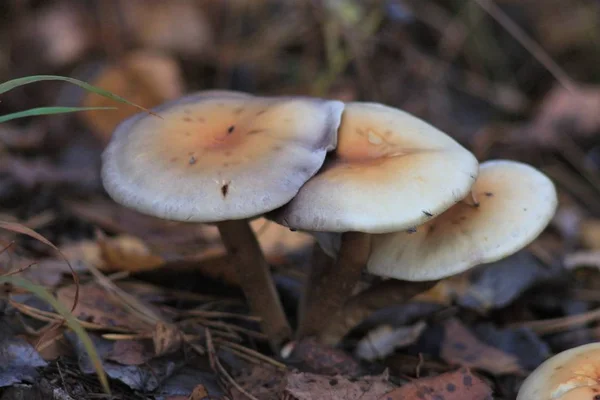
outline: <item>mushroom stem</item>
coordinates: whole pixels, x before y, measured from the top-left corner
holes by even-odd
[[[268,338],[273,351],[278,353],[283,343],[291,338],[292,330],[287,320],[280,300],[270,273],[269,266],[266,261],[254,233],[246,220],[219,221],[218,226],[222,240],[227,250],[232,256],[235,270],[240,280],[240,284],[249,304],[251,312],[261,318],[261,328]]]
[[[341,247],[336,261],[325,263],[320,260],[312,267],[308,281],[308,286],[305,291],[306,297],[297,333],[298,338],[318,335],[324,327],[330,317],[343,306],[345,302],[352,294],[353,290],[360,279],[362,271],[368,260],[370,249],[370,235],[362,232],[347,232],[342,235]]]
[[[415,296],[433,287],[438,281],[413,282],[396,280],[387,280],[374,285],[351,298],[340,308],[332,315],[327,319],[327,323],[318,336],[318,341],[324,344],[334,346],[353,328],[365,319],[377,311],[386,307],[405,303]]]

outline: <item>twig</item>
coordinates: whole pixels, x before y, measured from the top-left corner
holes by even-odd
[[[232,349],[247,353],[249,355],[283,370],[287,369],[286,365],[256,351],[239,344],[225,341],[221,339],[215,339],[214,341],[220,345]]]
[[[533,57],[545,67],[554,77],[557,81],[569,91],[574,92],[577,86],[561,67],[555,62],[541,46],[536,42],[520,27],[499,7],[491,0],[475,0],[478,5],[485,11],[508,32],[526,49],[531,53]]]
[[[209,329],[206,329],[206,346],[208,351],[209,357],[209,361],[211,366],[214,371],[222,376],[227,382],[238,390],[242,394],[251,400],[259,400],[243,388],[236,382],[222,365],[219,360],[215,350],[211,334]]]

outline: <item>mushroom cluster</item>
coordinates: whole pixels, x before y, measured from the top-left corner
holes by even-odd
[[[320,335],[351,296],[365,268],[374,275],[408,281],[434,281],[465,270],[477,264],[494,261],[524,247],[542,231],[555,211],[557,200],[554,186],[546,176],[528,165],[509,161],[489,161],[480,166],[474,156],[449,136],[404,111],[374,103],[349,103],[304,97],[261,97],[230,91],[205,91],[176,100],[152,110],[159,115],[139,114],[119,124],[103,156],[102,178],[107,191],[117,202],[144,213],[171,220],[217,224],[225,246],[235,259],[235,267],[252,312],[261,318],[261,325],[275,351],[293,336],[261,250],[247,221],[263,215],[289,228],[313,233],[328,257],[314,262],[301,307],[298,337]]]

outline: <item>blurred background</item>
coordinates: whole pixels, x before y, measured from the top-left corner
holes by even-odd
[[[476,331],[502,350],[516,354],[526,348],[536,353],[520,366],[530,370],[552,352],[600,339],[599,312],[592,313],[600,304],[600,6],[599,0],[84,0],[4,0],[0,2],[0,82],[27,75],[52,74],[75,77],[115,93],[148,108],[192,91],[220,88],[270,95],[309,95],[351,101],[375,101],[407,110],[445,131],[473,151],[480,161],[493,158],[511,158],[533,164],[551,177],[558,186],[561,206],[550,228],[525,252],[501,265],[448,281],[427,299],[445,305],[456,302],[473,312],[465,318],[472,322],[484,316],[498,324],[528,329],[535,346],[482,330]],[[118,110],[20,119],[0,124],[0,219],[19,222],[38,230],[68,253],[113,271],[137,265],[141,270],[163,264],[171,255],[192,254],[201,249],[221,255],[206,243],[217,242],[216,232],[162,223],[128,212],[106,199],[99,178],[100,155],[117,123],[138,109],[117,103]],[[0,115],[41,106],[115,106],[113,102],[66,84],[45,81],[16,89],[0,96]],[[24,238],[11,254],[24,260],[48,251],[37,242]],[[286,251],[308,245],[307,238],[284,242],[277,233],[270,241]],[[98,229],[110,236],[130,235],[113,249],[104,237],[99,251],[97,247]],[[29,277],[52,288],[61,281],[46,271],[43,276],[32,272]],[[496,387],[508,399],[515,393],[515,376]],[[556,325],[531,323],[543,318],[564,318]],[[271,264],[282,264],[281,254],[267,251]],[[290,279],[278,283],[298,289],[298,282]],[[10,243],[15,237],[2,233],[0,243]],[[235,281],[235,277],[219,276],[223,281]],[[400,366],[393,373],[409,373]],[[180,281],[175,286],[194,284]],[[585,319],[570,320],[576,314]]]
[[[600,2],[593,0],[516,0],[364,0],[258,1],[248,0],[105,0],[4,0],[0,5],[0,81],[33,74],[58,74],[80,78],[148,108],[191,91],[222,88],[265,94],[304,94],[345,100],[376,101],[404,109],[427,120],[465,144],[482,160],[492,157],[507,157],[526,160],[544,168],[568,193],[595,213],[600,212],[600,203],[595,202],[600,186],[595,174],[600,155],[595,138],[600,126],[600,94],[594,85],[600,78],[600,45],[599,24]],[[116,123],[137,110],[119,104],[119,110],[24,120],[1,125],[0,208],[43,207],[44,199],[28,205],[18,200],[33,187],[39,197],[49,185],[66,185],[67,190],[99,190],[97,168],[99,150],[107,142]],[[44,105],[98,106],[115,104],[98,96],[85,94],[74,86],[46,83],[15,90],[1,99],[0,114]]]

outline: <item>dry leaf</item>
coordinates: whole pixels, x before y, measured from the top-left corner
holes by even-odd
[[[87,79],[93,85],[125,97],[130,101],[145,108],[151,108],[170,100],[178,97],[184,92],[184,85],[179,66],[176,61],[168,56],[146,52],[138,51],[129,54],[122,58],[118,64],[108,65],[103,68],[95,78]],[[103,114],[100,118],[97,112],[87,111],[77,114],[83,119],[84,123],[94,131],[104,143],[108,143],[116,126],[125,119],[139,112],[138,108],[120,103],[117,109]],[[114,106],[114,101],[93,93],[86,93],[81,105],[87,107],[106,107]]]
[[[390,392],[379,398],[379,400],[468,400],[493,400],[492,391],[490,387],[479,378],[474,375],[465,367],[457,371],[450,372],[431,377],[419,379],[406,384]]]
[[[596,219],[586,219],[581,222],[580,229],[580,238],[584,246],[590,249],[596,250],[600,250],[600,220]]]
[[[389,325],[382,325],[371,331],[358,343],[355,351],[355,355],[360,358],[366,360],[371,361],[384,358],[392,353],[397,349],[403,347],[408,346],[414,343],[425,329],[427,325],[424,321],[420,321],[411,326],[395,328]]]
[[[600,129],[600,91],[600,86],[579,86],[572,90],[557,84],[545,97],[531,124],[514,132],[514,137],[518,139],[531,139],[541,146],[555,146],[560,145],[562,139],[568,135],[577,138],[592,138]]]
[[[134,236],[128,235],[121,235],[114,238],[99,238],[98,243],[100,248],[101,256],[105,265],[105,270],[112,271],[123,271],[138,272],[157,268],[166,262],[161,256],[154,254],[142,240]]]
[[[187,400],[202,400],[208,397],[208,393],[205,388],[204,385],[199,385],[194,388],[194,389],[192,393],[188,398]]]
[[[325,375],[339,375],[358,376],[361,372],[361,368],[359,364],[353,357],[342,350],[318,343],[314,338],[306,338],[296,343],[292,354],[292,358],[302,363],[313,372]]]
[[[459,321],[455,318],[447,320],[444,324],[444,338],[441,350],[441,357],[450,364],[452,364],[484,370],[493,374],[519,374],[523,372],[516,357],[503,352],[482,342],[476,337]]]
[[[235,377],[235,380],[240,387],[260,400],[280,400],[282,392],[285,386],[285,372],[267,366],[255,365],[250,369],[243,369],[239,375]],[[247,396],[234,387],[230,388],[233,400],[248,400]]]
[[[133,332],[142,332],[151,330],[149,325],[136,318],[124,308],[121,304],[117,304],[109,294],[100,287],[94,283],[82,285],[79,301],[73,313],[79,319],[101,325],[109,330],[116,327],[129,330]],[[75,293],[75,286],[71,285],[59,289],[57,292],[57,297],[60,302],[67,306],[72,305]]]
[[[364,377],[350,381],[345,377],[339,375],[331,377],[306,373],[293,372],[287,375],[287,384],[284,391],[284,395],[288,395],[295,400],[312,400],[316,399],[323,400],[357,400],[376,399],[391,390],[392,386],[388,381],[387,373],[380,376],[368,377]]]
[[[154,351],[157,356],[160,356],[177,351],[181,346],[183,338],[180,330],[176,326],[165,324],[161,322],[158,322],[155,327],[152,336],[154,347]]]
[[[152,349],[142,341],[138,340],[116,340],[111,351],[106,358],[124,365],[140,365],[144,364],[154,356]]]

